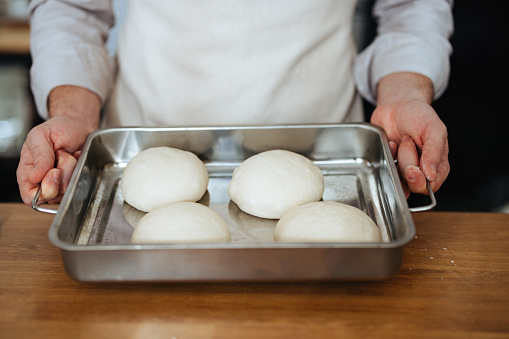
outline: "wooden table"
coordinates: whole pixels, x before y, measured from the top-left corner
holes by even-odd
[[[22,204],[0,204],[0,338],[234,338],[263,338],[402,337],[449,338],[492,337],[509,338],[509,214],[427,212],[414,215],[418,236],[406,247],[401,271],[394,277],[384,281],[356,282],[234,283],[192,284],[122,284],[80,283],[69,278],[64,271],[60,251],[47,240],[47,232],[53,217],[32,210]]]

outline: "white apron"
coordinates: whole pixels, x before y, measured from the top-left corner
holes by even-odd
[[[362,106],[353,81],[353,60],[356,52],[352,36],[352,24],[355,0],[313,0],[305,1],[283,0],[207,0],[137,0],[129,2],[124,25],[119,38],[118,57],[118,76],[105,118],[106,126],[220,126],[328,123],[363,120]]]

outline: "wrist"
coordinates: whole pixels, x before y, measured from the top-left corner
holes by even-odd
[[[81,122],[92,131],[99,127],[101,104],[100,98],[94,93],[87,89],[76,86],[64,85],[66,86],[58,86],[51,91],[48,97],[48,110],[50,118],[60,117],[62,116],[75,119]]]
[[[410,101],[415,100],[425,102],[431,105],[433,98],[433,82],[427,77],[418,73],[404,72],[400,72],[387,75],[379,81],[377,89],[377,105],[382,105],[405,101]]]

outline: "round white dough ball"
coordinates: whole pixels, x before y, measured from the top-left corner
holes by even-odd
[[[144,212],[137,209],[132,206],[126,202],[124,202],[122,206],[122,210],[124,217],[128,224],[135,228],[141,218],[147,214],[147,212]]]
[[[321,200],[324,190],[324,179],[320,168],[307,158],[294,152],[283,150],[270,150],[250,157],[234,170],[228,189],[229,197],[245,212],[258,217],[272,219],[278,219],[292,207],[308,202]]]
[[[200,199],[207,189],[209,179],[207,170],[203,162],[193,153],[175,148],[165,147],[154,147],[143,151],[132,158],[124,170],[121,181],[121,190],[125,201],[141,211],[148,212],[160,206],[170,203],[184,201],[194,202]]]
[[[279,221],[276,226],[275,233],[275,240],[278,242],[343,242],[347,243],[358,242],[381,242],[381,234],[379,229],[372,219],[360,209],[342,203],[331,201],[323,201],[304,204],[293,208],[284,215]]]
[[[230,241],[231,237],[229,228],[226,223],[217,212],[201,204],[190,202],[178,202],[165,205],[157,208],[146,214],[138,223],[132,235],[131,243],[142,244],[195,243],[222,243]]]

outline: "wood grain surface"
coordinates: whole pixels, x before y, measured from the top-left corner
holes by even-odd
[[[401,272],[388,280],[365,282],[223,283],[203,284],[176,283],[162,284],[82,283],[74,281],[65,274],[59,250],[48,241],[47,234],[53,216],[42,214],[20,204],[0,204],[0,338],[294,338],[376,337],[469,338],[509,338],[509,214],[428,212],[414,215],[418,236],[406,247]]]

